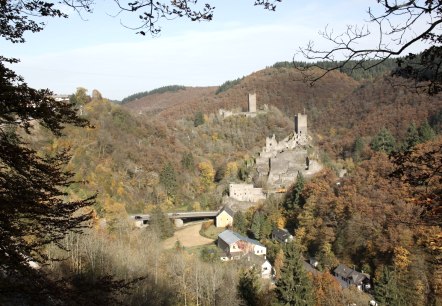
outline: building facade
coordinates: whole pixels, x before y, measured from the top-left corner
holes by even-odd
[[[266,198],[265,194],[263,193],[262,188],[256,188],[251,184],[237,184],[231,183],[229,186],[229,196],[234,199],[239,201],[248,202],[257,202],[261,200],[265,200]]]

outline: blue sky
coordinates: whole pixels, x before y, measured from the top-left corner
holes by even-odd
[[[118,12],[112,0],[98,0],[93,14],[83,14],[82,18],[75,13],[71,13],[70,19],[48,19],[46,29],[39,33],[26,35],[26,44],[13,44],[0,40],[2,55],[20,58],[21,62],[13,67],[32,86],[38,88],[49,88],[58,94],[69,94],[75,92],[76,87],[82,86],[89,90],[98,89],[106,98],[121,99],[131,94],[173,84],[192,86],[207,86],[220,85],[225,81],[244,76],[280,61],[290,61],[300,46],[305,46],[311,39],[319,46],[326,46],[317,33],[328,25],[337,31],[344,30],[347,24],[361,24],[368,17],[366,13],[369,5],[376,6],[376,1],[357,0],[311,1],[283,0],[278,6],[276,12],[269,12],[253,5],[254,0],[216,0],[210,2],[216,7],[214,19],[210,22],[192,22],[185,20],[161,21],[162,31],[160,37],[140,36],[120,24],[136,25],[137,15],[126,14],[113,17]]]

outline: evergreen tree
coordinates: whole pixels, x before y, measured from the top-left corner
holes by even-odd
[[[442,109],[438,112],[436,113],[431,116],[430,115],[429,122],[430,126],[436,134],[438,133],[442,133]]]
[[[375,284],[375,293],[374,291],[375,300],[381,305],[405,305],[407,304],[401,302],[399,292],[396,272],[388,267],[384,267],[382,274],[379,280]]]
[[[276,283],[276,288],[275,290],[278,301],[284,305],[298,306],[307,306],[314,305],[314,296],[312,282],[304,268],[301,255],[295,243],[289,243],[285,245],[284,252],[284,264],[282,268],[280,277]]]
[[[420,138],[418,130],[415,124],[413,123],[411,123],[407,130],[407,132],[403,147],[404,150],[411,150],[413,147],[419,143],[420,143]]]
[[[239,278],[238,287],[238,294],[240,298],[244,301],[244,305],[251,306],[259,306],[260,304],[259,293],[260,289],[260,285],[258,276],[257,272],[254,268],[246,271],[242,271]]]
[[[284,205],[287,211],[288,211],[301,207],[303,203],[302,202],[301,194],[304,188],[305,182],[304,178],[301,172],[298,172],[296,182],[289,192],[288,193],[285,200]]]
[[[0,56],[0,242],[0,304],[9,304],[4,299],[20,297],[24,300],[38,298],[38,293],[45,292],[44,296],[56,296],[61,291],[58,285],[48,278],[42,270],[31,269],[29,260],[40,263],[46,263],[45,248],[50,243],[57,245],[70,231],[81,231],[92,218],[91,207],[95,202],[94,197],[83,199],[71,200],[66,190],[72,185],[73,174],[65,169],[71,158],[66,149],[48,155],[41,151],[33,150],[23,138],[23,134],[32,134],[32,127],[40,125],[46,128],[56,136],[61,136],[64,127],[69,124],[83,127],[88,125],[87,121],[78,117],[75,109],[72,104],[55,101],[49,90],[38,90],[28,87],[22,78],[6,67],[4,63],[11,64],[17,61],[8,60]],[[44,304],[44,302],[29,301],[28,304]],[[6,1],[1,7],[6,6]]]
[[[357,137],[353,145],[353,160],[356,161],[360,161],[362,152],[364,148],[364,143],[361,137]]]
[[[264,216],[260,211],[256,211],[253,216],[252,221],[251,228],[251,232],[252,232],[255,239],[261,239],[262,237],[262,225],[264,222]]]
[[[261,239],[265,239],[270,237],[272,230],[272,224],[268,217],[264,215],[264,219],[262,223],[261,224],[261,231],[260,229],[261,235]]]
[[[249,178],[250,170],[246,162],[244,162],[238,170],[238,177],[241,181],[245,181]]]
[[[192,153],[191,152],[187,152],[183,154],[182,158],[181,163],[183,167],[189,170],[193,170],[195,166],[194,158]]]
[[[426,142],[433,139],[436,135],[435,131],[432,128],[428,122],[429,121],[424,121],[420,126],[418,130],[419,135],[421,142]]]
[[[270,234],[272,229],[272,225],[270,221],[264,213],[260,211],[256,211],[253,217],[251,226],[251,230],[256,240],[257,239],[261,239],[266,238],[271,235]]]
[[[395,148],[395,139],[388,129],[384,128],[382,128],[379,132],[372,140],[370,144],[370,147],[375,151],[382,151],[388,154],[390,154]]]
[[[176,190],[177,186],[177,183],[175,171],[171,163],[166,163],[168,164],[165,164],[160,174],[160,182],[165,188],[168,195],[171,196],[175,195]]]
[[[223,163],[216,169],[215,178],[214,176],[214,181],[218,183],[223,180],[226,173],[226,165],[227,164]]]
[[[248,226],[247,221],[244,215],[241,211],[236,212],[233,219],[233,227],[235,231],[241,234],[246,235]]]
[[[197,127],[205,123],[204,116],[202,112],[197,112],[195,115],[194,122],[194,126]]]
[[[161,239],[165,239],[173,236],[174,232],[174,228],[172,223],[166,214],[162,211],[160,207],[156,207],[150,214],[150,227]]]

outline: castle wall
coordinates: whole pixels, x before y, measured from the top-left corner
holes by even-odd
[[[306,169],[306,165],[305,160],[307,156],[307,150],[299,149],[298,150],[288,151],[280,153],[276,158],[270,158],[270,171],[268,177],[268,184],[274,186],[283,187],[287,188],[294,182],[298,172],[303,173]]]

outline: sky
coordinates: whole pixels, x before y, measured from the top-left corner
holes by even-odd
[[[305,60],[296,52],[311,40],[320,48],[327,47],[326,41],[320,38],[319,32],[327,26],[337,32],[345,30],[346,25],[361,24],[368,19],[367,12],[369,5],[376,6],[376,1],[358,0],[313,0],[309,1],[285,0],[279,3],[274,13],[253,5],[254,0],[203,0],[199,2],[210,2],[215,8],[214,19],[209,22],[193,22],[182,19],[160,21],[161,33],[157,37],[136,35],[136,31],[127,28],[137,25],[138,14],[119,14],[114,0],[97,0],[92,14],[79,14],[69,11],[69,19],[45,19],[46,26],[42,32],[25,34],[26,43],[17,45],[0,39],[0,48],[3,56],[19,58],[21,62],[11,67],[31,86],[37,88],[48,88],[58,94],[73,94],[78,86],[89,90],[98,89],[106,98],[120,100],[132,94],[169,85],[200,86],[218,86],[226,81],[243,77],[280,61]]]

